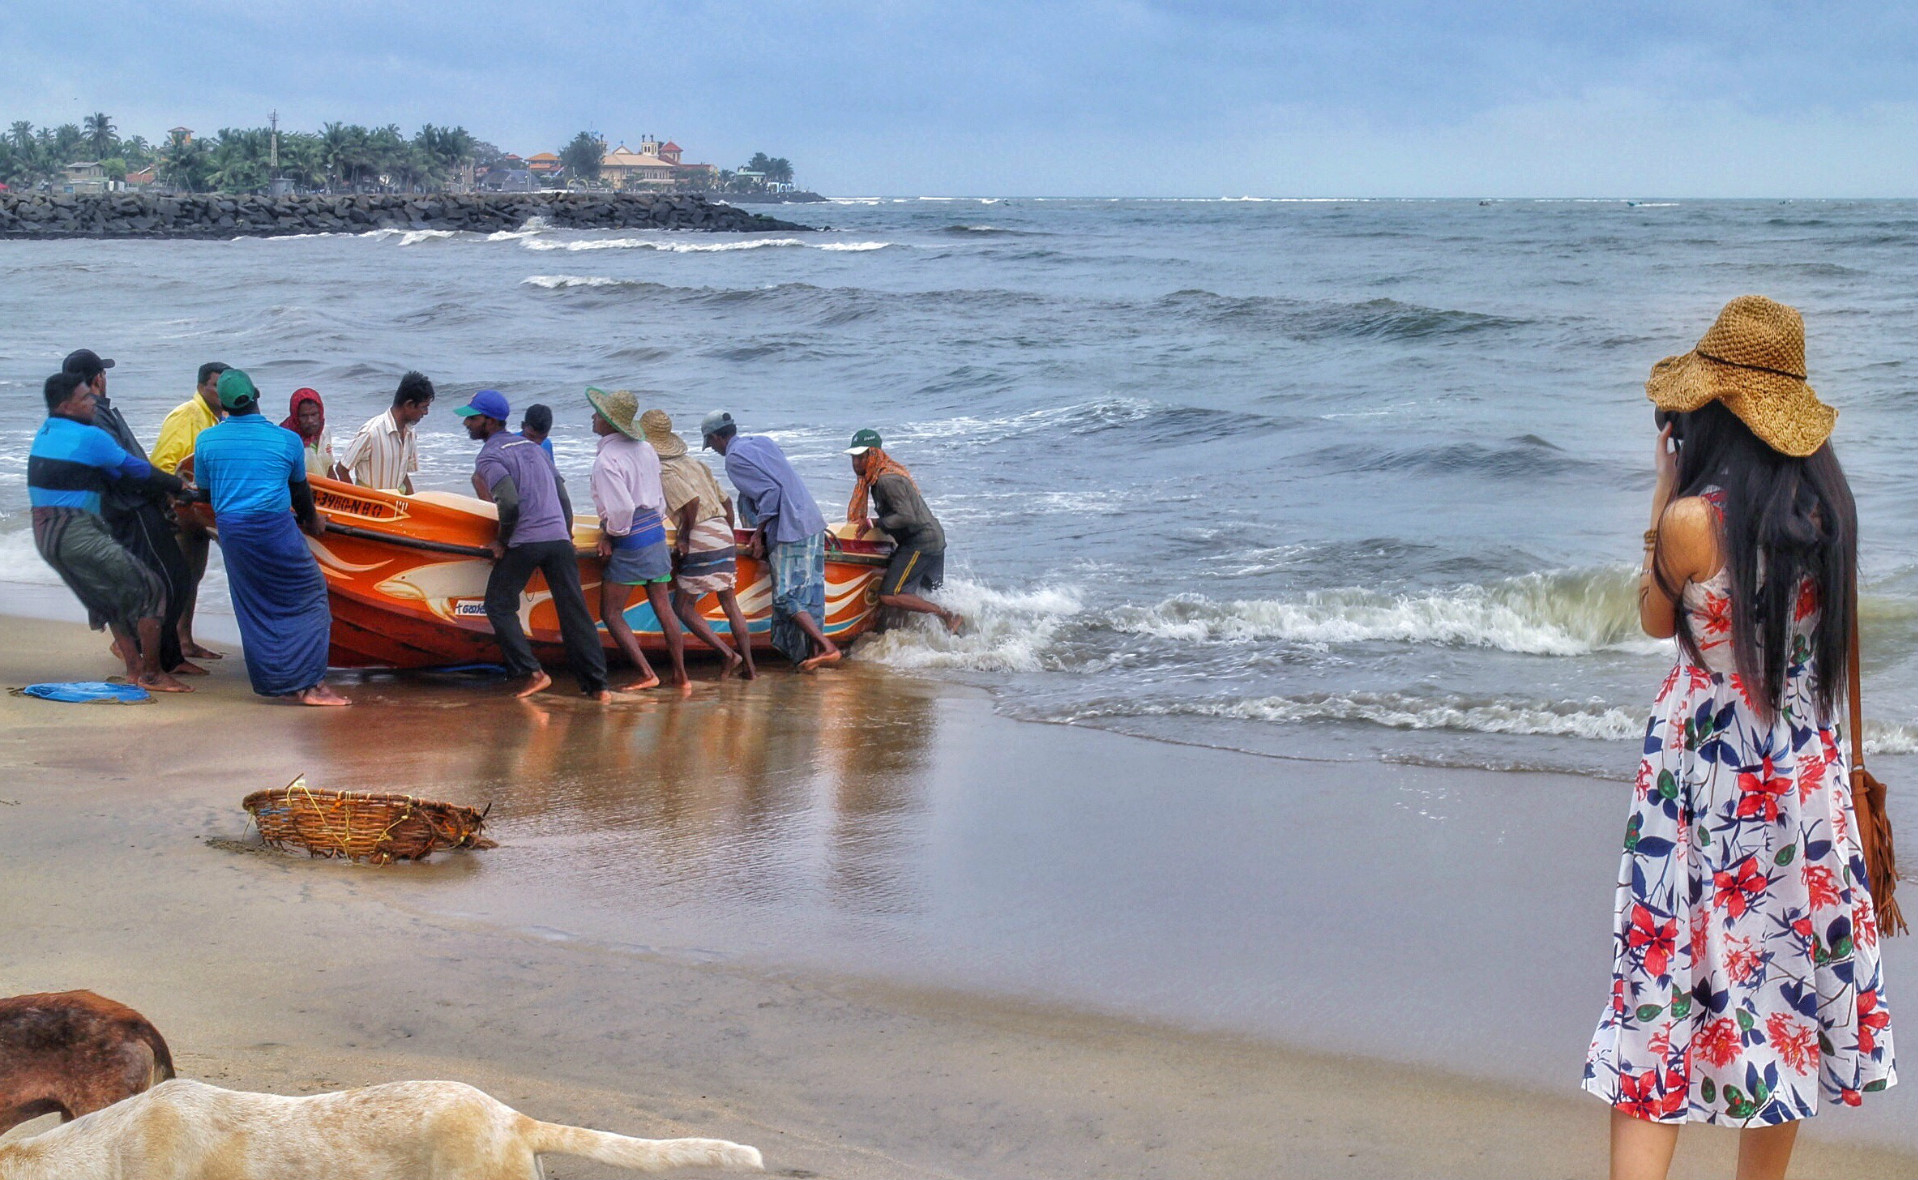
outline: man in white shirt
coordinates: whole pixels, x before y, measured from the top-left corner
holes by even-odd
[[[339,465],[354,483],[362,486],[411,494],[415,491],[410,476],[418,471],[418,453],[415,427],[428,413],[436,392],[431,382],[423,373],[410,370],[400,381],[390,408],[367,422],[348,445]]]

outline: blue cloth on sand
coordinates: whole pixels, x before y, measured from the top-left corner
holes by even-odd
[[[320,685],[326,673],[331,621],[324,576],[291,512],[225,514],[217,518],[217,532],[225,562],[232,604],[239,623],[246,666],[255,693],[281,697]]]
[[[135,683],[83,682],[53,682],[33,684],[17,691],[24,695],[46,700],[67,703],[139,703],[151,700],[149,691]]]

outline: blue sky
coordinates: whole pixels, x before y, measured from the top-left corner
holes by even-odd
[[[258,124],[276,107],[285,125],[312,129],[323,121],[455,123],[522,154],[553,149],[583,127],[626,141],[651,133],[678,140],[692,160],[735,166],[756,149],[793,159],[801,181],[833,194],[1482,196],[1918,196],[1918,4],[1823,3],[1338,3],[989,0],[935,4],[865,0],[473,0],[447,7],[366,0],[174,0],[15,1],[3,16],[10,68],[0,76],[0,120],[67,121],[105,109],[126,133]]]

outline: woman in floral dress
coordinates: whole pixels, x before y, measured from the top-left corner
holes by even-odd
[[[1611,998],[1589,1050],[1583,1087],[1612,1104],[1612,1176],[1664,1178],[1682,1123],[1695,1120],[1741,1128],[1739,1180],[1784,1176],[1799,1123],[1829,1101],[1852,1105],[1895,1082],[1890,1020],[1880,969],[1877,926],[1853,823],[1848,758],[1836,718],[1851,628],[1857,527],[1852,495],[1828,440],[1836,415],[1805,383],[1802,321],[1792,308],[1749,295],[1732,302],[1693,352],[1658,363],[1646,388],[1664,423],[1657,446],[1657,482],[1640,583],[1641,622],[1650,635],[1677,638],[1678,660],[1654,702],[1626,829],[1614,932],[1615,966]]]

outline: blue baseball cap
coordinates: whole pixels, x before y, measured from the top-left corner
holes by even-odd
[[[504,422],[508,421],[511,411],[507,399],[497,391],[488,389],[475,393],[468,404],[455,410],[456,415],[463,418],[478,416],[486,416]]]

